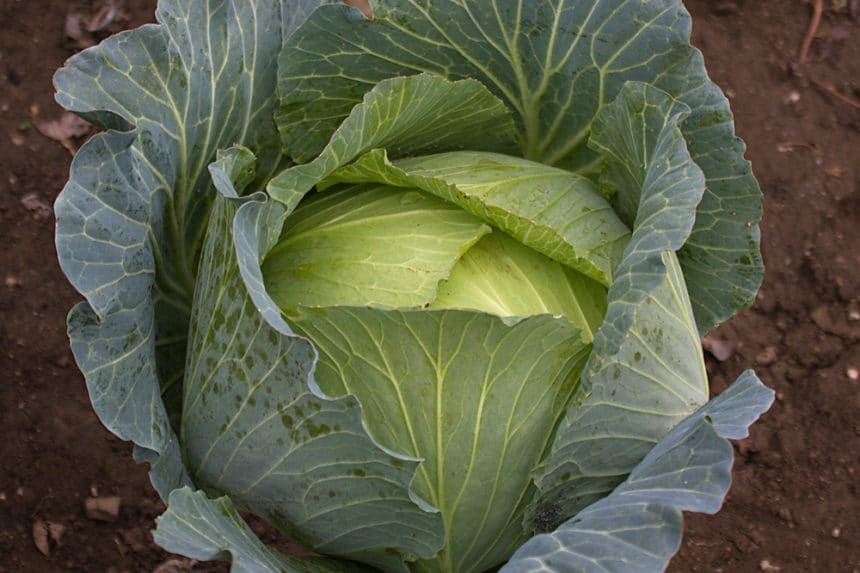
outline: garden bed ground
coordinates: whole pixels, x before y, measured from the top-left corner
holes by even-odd
[[[674,572],[860,572],[860,337],[860,107],[860,2],[831,0],[805,66],[796,61],[813,9],[804,0],[690,0],[695,44],[703,50],[712,77],[732,99],[738,133],[749,145],[748,153],[764,192],[763,248],[768,271],[764,287],[754,307],[742,313],[711,336],[715,352],[731,354],[722,361],[708,357],[714,392],[719,392],[745,368],[754,367],[765,383],[777,390],[777,402],[747,440],[737,443],[733,487],[723,511],[715,517],[691,516],[680,553],[669,569]],[[129,446],[110,435],[96,419],[68,348],[64,323],[66,312],[78,298],[61,274],[56,262],[50,206],[66,180],[71,153],[39,132],[37,124],[61,116],[52,99],[51,74],[76,48],[68,38],[67,13],[97,9],[102,2],[0,0],[0,280],[0,551],[0,572],[150,572],[172,558],[154,546],[148,532],[162,506],[147,481],[145,468],[132,463]],[[115,521],[89,519],[82,506],[88,497],[118,496],[122,503]],[[129,2],[130,14],[111,25],[132,26],[151,19],[152,1]],[[177,560],[159,571],[224,570]],[[44,555],[33,540],[42,533]]]

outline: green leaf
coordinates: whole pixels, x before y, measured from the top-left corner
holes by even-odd
[[[453,308],[478,310],[503,317],[528,316],[539,314],[563,315],[582,331],[583,340],[590,344],[606,309],[606,291],[601,285],[532,250],[502,233],[495,232],[482,239],[463,256],[454,267],[449,277],[439,287],[439,293],[429,308]]]
[[[536,473],[536,483],[542,492],[528,514],[531,526],[539,530],[546,530],[612,491],[663,435],[708,399],[707,379],[699,341],[677,260],[673,253],[666,251],[662,259],[665,270],[654,268],[651,272],[662,280],[645,294],[629,292],[621,297],[610,288],[607,320],[630,322],[629,327],[622,332],[621,344],[610,353],[606,348],[617,344],[612,328],[605,323],[595,338],[592,356],[581,378],[587,393],[580,405],[569,410],[557,433],[551,453]]]
[[[696,207],[704,190],[704,177],[690,158],[676,125],[680,116],[675,102],[663,92],[643,84],[628,84],[613,104],[605,109],[595,139],[613,161],[624,162],[628,178],[610,178],[619,171],[609,170],[607,180],[618,185],[622,203],[635,196],[639,202],[633,234],[608,295],[608,310],[582,378],[587,393],[579,406],[570,409],[555,438],[551,454],[535,475],[541,494],[531,509],[530,522],[539,529],[551,528],[614,489],[664,434],[708,399],[707,377],[699,338],[684,280],[675,252],[683,245],[693,225]],[[647,149],[632,145],[657,124],[657,133],[645,138]]]
[[[293,2],[290,9],[277,0],[215,0],[204,2],[161,0],[157,14],[158,23],[120,34],[74,56],[54,77],[58,103],[109,130],[92,138],[76,155],[69,181],[57,202],[57,246],[62,269],[87,302],[72,309],[68,328],[78,363],[85,374],[95,410],[111,432],[138,445],[138,457],[151,462],[161,495],[187,482],[179,460],[161,462],[157,456],[177,451],[169,421],[177,422],[189,316],[198,258],[214,192],[206,168],[219,149],[240,142],[259,156],[258,174],[262,181],[282,162],[273,121],[276,59],[285,31],[291,31],[314,1]]]
[[[167,511],[157,519],[157,527],[153,534],[157,544],[171,552],[201,560],[225,559],[228,554],[232,562],[231,573],[347,573],[367,570],[356,565],[331,559],[311,557],[285,557],[270,549],[261,542],[237,512],[229,498],[208,499],[202,491],[194,491],[186,487],[172,491],[169,497]]]
[[[600,168],[600,159],[586,144],[593,120],[618,94],[624,83],[631,80],[651,83],[687,104],[692,112],[681,128],[693,158],[704,172],[708,185],[688,244],[680,254],[700,329],[704,332],[739,308],[751,304],[762,278],[758,223],[761,216],[761,194],[743,155],[744,145],[735,135],[728,101],[707,75],[700,53],[690,45],[690,17],[679,0],[584,0],[498,0],[488,4],[457,0],[426,3],[410,0],[380,0],[374,3],[374,18],[366,21],[358,12],[343,6],[326,6],[312,14],[288,41],[280,57],[278,123],[287,149],[300,160],[317,155],[337,127],[366,92],[383,79],[420,73],[435,73],[452,80],[475,77],[511,108],[520,134],[521,156],[589,174]]]
[[[265,243],[271,217],[267,205],[254,195],[239,210],[226,198],[216,203],[201,264],[190,334],[189,360],[183,409],[182,442],[185,458],[199,485],[218,492],[228,492],[237,505],[262,517],[322,553],[363,561],[390,571],[406,571],[402,559],[431,558],[444,544],[440,514],[412,495],[409,487],[418,463],[412,458],[389,454],[371,440],[364,428],[358,401],[351,396],[332,400],[319,391],[313,378],[317,352],[308,340],[268,324],[245,286],[237,257],[242,259],[243,269],[259,275],[260,245]]]
[[[492,229],[476,218],[455,206],[418,191],[378,185],[374,186],[346,186],[309,198],[290,214],[279,242],[267,255],[263,268],[268,291],[280,308],[287,310],[298,306],[367,305],[387,307],[420,307],[434,300],[439,282],[447,277],[460,256]]]
[[[215,189],[223,196],[230,198],[239,198],[254,181],[256,177],[257,159],[254,153],[249,149],[243,146],[234,146],[224,150],[219,150],[217,154],[217,160],[209,165],[208,169]]]
[[[368,431],[385,447],[422,460],[413,484],[414,491],[440,510],[445,526],[446,546],[435,560],[415,563],[412,570],[480,572],[500,563],[524,540],[522,513],[533,489],[529,473],[541,457],[574,386],[589,348],[581,342],[581,333],[567,320],[546,315],[504,320],[488,314],[455,310],[387,310],[351,307],[305,308],[293,322],[321,351],[316,380],[329,395],[355,395],[361,403]]]
[[[338,170],[321,183],[321,187],[339,181],[349,182],[380,181],[393,185],[418,188],[438,196],[485,220],[533,249],[574,269],[607,286],[611,283],[614,270],[618,264],[629,237],[629,230],[614,213],[612,208],[588,179],[570,172],[522,159],[493,153],[462,151],[389,161],[384,150],[375,150],[364,155],[354,163]]]
[[[682,533],[682,510],[714,513],[719,510],[731,482],[732,448],[726,439],[740,439],[748,436],[748,428],[773,402],[773,391],[762,385],[751,371],[747,371],[727,390],[680,423],[654,447],[624,482],[609,495],[585,509],[551,533],[535,536],[521,547],[499,573],[650,573],[664,570],[670,558],[679,549]]]
[[[88,302],[79,303],[68,314],[68,329],[76,362],[86,378],[93,407],[105,424],[117,435],[151,451],[165,452],[173,438],[167,414],[161,400],[155,356],[156,352],[155,327],[149,289],[155,274],[155,263],[148,247],[148,195],[136,185],[135,171],[128,149],[135,138],[130,134],[111,133],[96,136],[81,149],[72,163],[73,177],[56,203],[57,248],[61,264],[71,282],[88,296]],[[188,477],[179,471],[176,484],[187,483]],[[120,226],[124,231],[115,235],[110,231]],[[111,186],[104,186],[103,180],[113,181]]]
[[[684,33],[688,17],[678,1],[637,2],[597,1],[582,2],[502,0],[487,4],[453,0],[429,4],[405,0],[382,0],[373,3],[373,20],[365,20],[349,8],[329,5],[312,14],[290,39],[281,55],[279,82],[281,105],[278,118],[286,147],[296,157],[310,157],[319,152],[331,132],[367,90],[384,79],[423,72],[439,74],[450,79],[476,78],[506,103],[514,113],[521,136],[522,156],[548,164],[587,163],[594,158],[584,146],[590,122],[602,104],[612,99],[624,80],[653,78],[691,49]]]
[[[748,162],[744,158],[745,144],[734,135],[734,125],[728,101],[720,89],[707,78],[700,51],[694,50],[687,59],[679,61],[654,84],[689,106],[691,113],[680,125],[691,157],[702,170],[706,180],[705,192],[697,210],[695,225],[686,243],[678,254],[684,273],[700,333],[704,333],[732,315],[736,309],[751,306],[763,279],[764,269],[761,255],[759,222],[762,215],[762,195]]]
[[[312,162],[286,170],[269,183],[268,190],[271,196],[292,207],[316,184],[335,170],[373,148],[387,148],[393,156],[428,153],[457,149],[476,149],[492,151],[509,151],[517,140],[512,119],[506,107],[477,81],[469,79],[451,82],[437,76],[423,74],[408,78],[395,78],[379,82],[331,135],[330,141]],[[309,159],[293,154],[295,160]]]
[[[632,82],[625,84],[614,103],[604,108],[593,122],[589,145],[604,156],[604,170],[601,177],[601,188],[611,198],[614,209],[628,226],[635,227],[641,219],[639,215],[642,194],[650,195],[649,189],[666,189],[665,196],[674,198],[680,194],[671,188],[688,189],[700,199],[705,184],[703,172],[690,157],[680,126],[682,120],[690,115],[690,108],[661,91],[646,84]],[[642,217],[651,213],[646,210],[642,210]]]
[[[758,232],[749,221],[758,221],[754,211],[758,208],[752,197],[741,213],[715,208],[713,193],[707,189],[714,183],[707,181],[702,168],[708,166],[707,158],[696,157],[694,145],[697,140],[684,135],[684,131],[689,122],[698,120],[687,105],[648,85],[632,82],[625,85],[615,103],[604,108],[594,121],[589,145],[604,156],[604,172],[600,183],[606,193],[613,194],[613,205],[624,220],[630,225],[637,216],[639,189],[655,176],[654,168],[662,178],[667,176],[662,167],[653,164],[650,154],[670,157],[678,171],[678,183],[695,189],[707,184],[692,233],[678,255],[687,281],[697,319],[702,321],[699,332],[706,332],[717,322],[729,316],[734,308],[746,305],[760,284],[761,265],[755,261],[758,256]],[[747,193],[741,185],[734,193]],[[743,172],[744,164],[740,163],[735,167]],[[733,180],[740,179],[740,175],[729,178]]]

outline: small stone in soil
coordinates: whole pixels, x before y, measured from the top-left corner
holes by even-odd
[[[851,380],[854,381],[858,380],[859,377],[860,379],[860,370],[859,372],[857,368],[848,368],[846,372],[847,377]]]
[[[778,572],[783,569],[779,566],[771,563],[769,560],[765,559],[760,562],[760,570],[766,572]]]
[[[777,348],[774,346],[767,346],[763,351],[758,354],[755,359],[756,363],[762,366],[767,366],[773,364],[777,359]]]
[[[142,553],[148,549],[149,535],[144,529],[140,528],[122,530],[121,533],[122,538],[126,545],[135,553]]]
[[[118,518],[121,505],[121,498],[116,496],[108,496],[106,497],[87,498],[84,502],[84,509],[87,517],[94,520],[112,522]]]

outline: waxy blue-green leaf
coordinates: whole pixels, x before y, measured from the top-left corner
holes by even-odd
[[[439,281],[446,279],[460,256],[492,229],[479,219],[453,205],[417,190],[396,188],[385,185],[343,186],[309,198],[290,214],[277,246],[267,253],[263,269],[268,292],[284,311],[301,306],[367,305],[392,308],[425,306],[435,300]]]
[[[506,320],[484,313],[455,310],[386,310],[352,307],[304,308],[293,322],[321,351],[316,380],[329,395],[355,395],[361,403],[365,422],[372,436],[387,448],[417,458],[423,458],[413,483],[414,491],[442,512],[447,543],[436,559],[413,563],[412,571],[455,571],[463,573],[484,571],[503,561],[525,538],[522,523],[524,509],[534,490],[529,474],[547,448],[553,429],[577,383],[578,375],[588,353],[579,331],[568,320],[545,315]]]
[[[355,106],[331,136],[329,141],[312,162],[287,169],[271,181],[267,188],[270,195],[290,207],[295,206],[308,190],[334,171],[374,148],[387,148],[392,156],[423,154],[462,149],[473,149],[491,151],[509,151],[515,148],[516,134],[510,113],[501,101],[490,93],[480,82],[469,79],[452,82],[438,76],[423,74],[407,78],[395,78],[382,81],[366,94],[360,104]]]
[[[694,161],[700,165],[707,179],[707,188],[689,244],[680,253],[699,327],[704,331],[731,315],[737,307],[750,305],[762,278],[758,225],[761,215],[761,194],[743,156],[744,144],[736,138],[727,99],[707,75],[699,52],[690,45],[690,17],[679,0],[497,0],[490,2],[454,0],[426,3],[413,0],[379,0],[373,4],[374,19],[366,20],[356,11],[343,6],[325,6],[311,15],[286,44],[280,60],[279,87],[281,102],[277,119],[287,149],[297,160],[308,160],[319,153],[341,121],[372,87],[384,79],[427,72],[453,79],[475,78],[485,85],[513,111],[519,132],[522,157],[587,173],[599,170],[600,158],[586,145],[592,122],[602,108],[614,100],[624,83],[631,80],[651,83],[689,105],[691,114],[682,127]]]
[[[680,423],[654,447],[624,482],[609,495],[586,508],[552,532],[535,536],[520,548],[499,573],[650,573],[664,570],[670,558],[679,549],[682,533],[682,510],[713,513],[719,510],[731,482],[732,448],[727,439],[742,439],[748,435],[748,428],[773,402],[774,392],[762,385],[751,371],[747,371],[727,390]]]
[[[579,406],[570,409],[555,438],[551,454],[535,475],[541,493],[531,511],[532,525],[540,529],[550,528],[614,489],[664,434],[708,399],[708,387],[700,341],[683,276],[675,254],[689,235],[704,187],[704,177],[687,152],[685,143],[677,124],[684,112],[670,96],[645,84],[628,84],[612,105],[604,109],[600,122],[604,129],[595,135],[610,162],[618,163],[609,174],[625,169],[631,178],[617,181],[631,186],[619,189],[622,203],[632,195],[638,202],[633,234],[608,295],[608,310],[582,378],[586,395]],[[630,144],[656,128],[645,149]]]
[[[122,439],[131,440],[146,451],[161,453],[170,449],[176,454],[175,439],[162,401],[156,361],[156,330],[150,288],[155,276],[155,262],[149,247],[149,196],[129,148],[135,142],[132,134],[114,132],[96,136],[81,149],[72,163],[73,177],[56,203],[57,229],[57,248],[61,264],[71,282],[87,296],[88,302],[79,303],[68,314],[68,329],[76,362],[86,378],[93,407],[106,426]],[[165,496],[172,488],[190,482],[178,457],[158,467],[165,471],[158,491]]]
[[[201,491],[193,491],[188,487],[172,491],[169,497],[167,511],[157,519],[157,527],[153,533],[156,543],[171,552],[200,560],[224,559],[229,554],[231,562],[230,573],[357,573],[368,570],[351,563],[316,557],[286,557],[266,547],[243,520],[228,497],[210,499]]]
[[[182,422],[182,444],[186,462],[199,485],[218,492],[229,492],[233,502],[294,535],[316,551],[371,563],[387,571],[406,571],[402,559],[431,558],[444,543],[440,514],[415,498],[409,488],[418,463],[410,458],[389,454],[374,443],[365,431],[358,402],[352,396],[332,400],[319,392],[313,379],[317,352],[307,339],[276,329],[265,321],[243,282],[237,257],[242,259],[244,269],[259,272],[260,251],[244,247],[264,243],[269,230],[261,224],[269,222],[268,208],[253,198],[242,200],[241,217],[229,199],[223,197],[215,205],[201,262],[191,327]],[[245,239],[239,244],[233,237],[241,233]]]
[[[450,152],[389,161],[385,150],[374,150],[364,155],[355,162],[336,171],[320,184],[322,188],[334,182],[382,181],[392,185],[418,188],[447,200],[509,234],[527,246],[582,273],[607,286],[611,284],[614,270],[629,239],[629,230],[616,215],[609,204],[588,179],[570,172],[519,158],[494,153],[467,151]]]
[[[588,145],[602,154],[604,159],[600,184],[605,194],[610,197],[616,213],[631,227],[652,211],[643,210],[640,217],[640,205],[643,188],[666,188],[664,203],[679,194],[671,187],[686,187],[701,195],[705,177],[697,164],[691,160],[680,126],[690,113],[689,106],[646,84],[632,82],[625,85],[614,103],[606,107],[594,120]]]
[[[690,108],[682,102],[660,94],[659,90],[642,84],[631,83],[622,88],[623,99],[606,108],[594,121],[589,145],[605,156],[601,186],[612,195],[613,204],[621,217],[629,224],[643,216],[639,214],[640,188],[657,183],[650,181],[656,177],[676,179],[669,184],[697,188],[707,183],[701,166],[691,160],[682,161],[695,141],[683,136],[684,127],[692,120]],[[698,303],[693,299],[693,309],[702,333],[724,317],[715,315],[716,300],[730,294],[734,306],[745,306],[742,292],[757,290],[761,272],[760,261],[756,264],[757,244],[750,245],[749,228],[739,233],[733,222],[719,219],[727,214],[714,209],[712,196],[706,191],[696,214],[697,222],[684,246],[678,253],[691,297],[698,295]],[[669,169],[652,161],[652,155],[674,158],[673,164]],[[745,220],[757,220],[757,216],[747,211],[731,214]],[[747,284],[739,291],[730,285],[739,282]],[[634,158],[644,158],[636,167],[630,168]],[[734,275],[727,270],[733,266],[737,267]],[[707,299],[715,304],[702,304]]]
[[[151,462],[161,494],[188,482],[178,458],[160,462],[158,454],[178,451],[169,421],[177,422],[187,330],[198,257],[213,195],[206,167],[215,157],[216,150],[240,142],[258,154],[261,181],[282,162],[272,117],[275,95],[276,57],[285,34],[292,31],[316,1],[303,0],[286,4],[276,0],[216,0],[200,2],[161,0],[156,16],[160,23],[120,34],[71,58],[55,76],[58,103],[106,128],[81,148],[72,167],[70,180],[57,202],[57,245],[62,269],[88,302],[72,310],[68,330],[98,415],[110,430],[138,446],[138,457]]]

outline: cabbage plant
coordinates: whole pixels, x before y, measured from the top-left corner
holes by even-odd
[[[111,432],[135,444],[135,458],[150,465],[152,483],[169,505],[154,534],[164,548],[200,559],[231,558],[234,571],[334,572],[661,571],[680,544],[682,510],[715,512],[729,486],[732,451],[726,438],[741,438],[773,398],[750,371],[710,402],[700,336],[753,300],[763,274],[759,246],[760,193],[733,128],[728,102],[706,74],[700,53],[689,44],[689,17],[679,0],[373,1],[371,17],[349,6],[304,0],[161,0],[156,24],[119,34],[73,57],[55,76],[58,103],[103,128],[78,152],[56,207],[58,252],[64,273],[86,299],[70,311],[68,326],[76,361],[84,373],[95,410]],[[311,557],[284,556],[257,540],[238,512],[251,512],[312,549]]]

